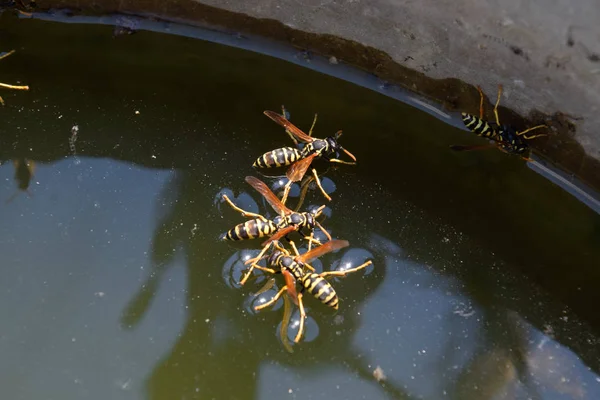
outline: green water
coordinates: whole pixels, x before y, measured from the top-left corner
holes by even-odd
[[[451,143],[478,143],[476,139],[413,108],[349,84],[282,61],[206,42],[145,32],[112,38],[112,27],[70,25],[1,17],[1,50],[18,49],[16,54],[0,62],[0,82],[29,84],[30,92],[1,91],[7,105],[0,109],[0,199],[8,199],[17,191],[12,160],[26,157],[37,165],[29,190],[0,205],[0,355],[0,395],[8,399],[501,399],[594,399],[600,397],[600,359],[598,305],[600,217],[517,160],[495,151],[460,155],[447,150]],[[342,301],[336,314],[308,298],[307,338],[288,353],[278,335],[283,307],[254,314],[252,304],[261,283],[231,284],[240,273],[240,259],[257,251],[259,243],[227,244],[218,236],[244,219],[218,200],[227,192],[245,209],[273,213],[243,179],[254,174],[272,185],[273,179],[258,175],[250,165],[262,152],[291,143],[283,131],[261,113],[265,108],[277,111],[283,102],[297,125],[307,129],[315,112],[320,113],[314,135],[322,137],[343,128],[342,144],[358,157],[359,166],[323,170],[325,188],[332,191],[324,224],[334,237],[350,241],[350,248],[322,257],[314,266],[328,270],[342,263],[373,259],[374,267],[333,282]],[[305,205],[323,205],[323,197],[311,190]],[[387,377],[379,384],[372,374],[379,365]],[[74,147],[69,144],[75,124],[79,129]]]

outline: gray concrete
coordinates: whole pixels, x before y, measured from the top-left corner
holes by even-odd
[[[577,139],[592,157],[600,160],[600,136],[597,131],[600,121],[600,2],[596,0],[289,0],[200,0],[201,3],[258,18],[272,18],[301,31],[331,34],[385,51],[399,64],[421,71],[434,78],[458,78],[474,85],[480,84],[489,97],[495,98],[497,84],[502,83],[505,89],[502,104],[524,115],[535,109],[549,114],[560,110],[585,119],[577,122]],[[574,26],[572,36],[574,44],[569,47],[567,40],[569,26]],[[599,58],[596,62],[590,53],[597,54]]]

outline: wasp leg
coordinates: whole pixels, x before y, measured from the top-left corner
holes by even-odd
[[[313,122],[310,129],[308,133],[308,136],[312,136],[312,132],[317,120],[317,113],[315,113],[315,118],[314,116]]]
[[[499,84],[498,87],[498,91],[497,100],[495,104],[494,111],[495,116],[497,125],[500,126],[499,116],[498,114],[498,110],[497,110],[500,100],[502,94],[503,88],[501,84]]]
[[[290,240],[290,244],[292,247],[296,257],[299,257],[300,255],[300,254],[294,242]],[[304,265],[313,272],[315,272],[315,269],[311,266],[309,264],[303,263],[303,265]],[[310,251],[310,245],[311,243],[309,241],[309,247],[308,251]]]
[[[298,142],[294,135],[289,131],[291,130],[286,129],[286,132],[291,139],[294,143],[296,145],[298,145]],[[282,106],[282,112],[283,118],[287,120],[286,113],[287,113],[285,108],[283,104]]]
[[[337,159],[333,158],[328,160],[330,161],[330,162],[343,164],[350,165],[355,165],[358,163],[354,162],[351,162]]]
[[[479,119],[483,119],[483,114],[484,114],[483,110],[484,96],[483,92],[480,86],[477,86],[477,90],[478,90],[480,96],[479,115]]]
[[[0,95],[0,105],[4,106],[5,104],[5,103],[2,97]]]
[[[314,231],[311,231],[310,236],[309,234],[308,245],[308,250],[306,251],[310,251],[312,247],[312,245],[314,238]]]
[[[294,242],[292,241],[289,242],[293,250],[295,255],[298,256],[300,255],[298,250]]]
[[[291,181],[290,179],[286,184],[284,188],[284,192],[281,201],[281,203],[285,205],[286,202],[291,188],[291,186],[293,183],[292,179]]]
[[[15,53],[15,50],[12,50],[10,51],[5,54],[1,56],[0,55],[0,60],[1,60]]]
[[[287,120],[287,115],[286,117],[287,112],[284,105],[282,105],[281,108],[282,110],[282,114],[283,118]]]
[[[255,305],[255,310],[258,311],[269,306],[270,306],[276,302],[286,290],[287,289],[286,285],[279,290],[279,292],[268,301],[260,305],[256,306]]]
[[[262,271],[267,272],[272,274],[276,274],[280,272],[269,268],[263,267],[257,264],[253,264],[253,267]]]
[[[309,243],[308,252],[309,250],[310,252],[312,243],[316,243],[314,244],[318,246],[322,245],[322,244],[319,240],[314,238],[314,232],[311,232],[310,236],[304,236],[304,240],[305,238]]]
[[[372,264],[372,260],[370,260],[357,267],[342,271],[331,271],[323,272],[319,275],[322,277],[329,276],[344,276],[350,273],[352,273],[360,270]]]
[[[298,303],[300,314],[300,323],[298,332],[294,340],[295,344],[299,342],[304,332],[304,320],[306,317],[306,315],[302,300],[302,293],[301,293],[299,294],[298,295]]]
[[[244,264],[246,265],[251,264],[255,264],[259,262],[260,262],[261,259],[265,257],[264,254],[265,253],[269,246],[269,244],[267,244],[261,251],[258,256],[250,259],[246,260]]]
[[[296,212],[298,212],[304,201],[311,181],[314,180],[314,176],[307,176],[307,178],[304,182],[301,187],[301,191],[299,200],[294,210]]]
[[[538,129],[543,128],[548,128],[548,126],[544,125],[538,125],[533,127],[532,127],[525,130],[521,132],[517,132],[516,135],[521,136],[528,132]],[[527,139],[532,139],[537,137],[546,136],[549,134],[543,133],[541,134],[530,136],[522,136]]]
[[[269,243],[262,249],[258,256],[252,259],[246,261],[245,264],[251,263],[249,270],[247,271],[239,283],[240,285],[244,285],[246,281],[247,281],[255,267],[257,267],[257,263],[263,256],[270,247],[270,243]]]
[[[242,216],[252,218],[258,218],[264,221],[268,221],[267,220],[264,216],[246,211],[238,207],[224,194],[223,199],[235,210],[241,213]]]
[[[326,236],[329,241],[333,240],[332,239],[331,236],[327,230],[317,221],[315,219],[315,224],[321,229]]]
[[[317,185],[326,199],[329,201],[331,201],[331,197],[327,194],[322,186],[318,177],[316,169],[312,168],[314,169],[312,171]]]
[[[29,90],[29,87],[27,86],[22,86],[12,85],[8,84],[0,83],[0,87],[17,90]]]

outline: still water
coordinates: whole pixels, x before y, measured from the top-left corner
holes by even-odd
[[[457,154],[448,151],[449,144],[478,142],[473,137],[420,111],[380,95],[282,61],[207,42],[146,32],[114,37],[111,26],[70,25],[1,17],[2,50],[18,49],[0,64],[0,82],[29,84],[30,92],[1,92],[7,104],[0,111],[0,273],[0,355],[0,398],[14,399],[600,399],[600,348],[595,303],[598,281],[600,217],[517,160],[496,152]],[[254,172],[252,162],[265,151],[291,144],[285,132],[261,113],[267,108],[278,112],[282,103],[290,110],[292,122],[307,130],[316,111],[319,115],[314,135],[321,138],[343,128],[341,143],[359,159],[358,167],[319,165],[325,187],[332,195],[323,224],[335,238],[348,240],[351,247],[323,257],[313,265],[324,270],[373,259],[373,267],[332,282],[342,299],[337,314],[309,298],[306,339],[287,352],[279,337],[283,304],[256,314],[252,309],[262,277],[239,288],[240,260],[260,249],[257,241],[229,245],[218,236],[244,219],[219,199],[224,192],[246,210],[273,215],[273,211],[243,179],[252,174],[275,186],[277,180]],[[28,194],[17,192],[13,160],[25,158],[36,163]],[[325,202],[317,191],[309,191],[305,206],[319,206]],[[376,369],[386,376],[380,383],[373,375]]]

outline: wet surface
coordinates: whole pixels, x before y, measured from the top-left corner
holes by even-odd
[[[468,398],[595,399],[600,395],[598,321],[595,305],[598,301],[600,216],[516,159],[495,151],[458,154],[448,150],[450,143],[478,143],[476,138],[415,109],[344,82],[281,61],[201,41],[142,32],[113,38],[113,27],[65,25],[28,20],[3,24],[3,46],[18,51],[0,65],[1,79],[30,85],[29,92],[2,92],[7,104],[0,111],[0,199],[9,199],[17,190],[13,160],[28,159],[36,163],[29,189],[0,206],[0,319],[5,328],[0,338],[0,390],[5,398],[91,399],[120,398],[182,399],[354,398]],[[282,306],[255,314],[250,308],[261,282],[234,285],[240,258],[259,249],[259,243],[228,244],[218,240],[219,235],[244,219],[218,200],[221,193],[230,193],[243,208],[273,214],[242,178],[255,173],[250,164],[266,150],[291,144],[284,131],[261,113],[265,108],[277,111],[283,102],[300,128],[309,128],[314,112],[319,112],[315,135],[322,137],[343,128],[342,144],[358,157],[358,167],[321,168],[332,197],[324,224],[334,237],[350,241],[350,248],[322,257],[314,266],[326,270],[372,257],[374,267],[333,282],[342,300],[337,314],[309,300],[306,340],[287,352],[278,338]],[[322,195],[310,190],[306,206],[322,205]]]

